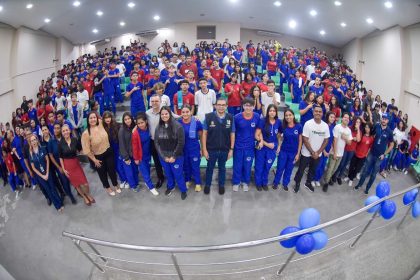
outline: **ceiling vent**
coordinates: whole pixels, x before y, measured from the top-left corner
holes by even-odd
[[[269,31],[258,30],[257,33],[257,35],[261,36],[274,37],[281,37],[284,35],[282,34],[277,32],[273,32]]]
[[[110,38],[104,38],[106,39],[98,40],[90,42],[90,45],[99,45],[97,46],[103,45],[112,41],[111,40]]]
[[[136,33],[137,36],[144,37],[152,37],[158,35],[158,32],[155,30],[150,30],[146,31],[142,31],[138,33]]]

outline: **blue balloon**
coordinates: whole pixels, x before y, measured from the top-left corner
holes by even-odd
[[[327,245],[328,241],[328,235],[323,231],[322,230],[312,233],[312,237],[313,237],[315,242],[314,249],[315,250],[319,250],[323,248]]]
[[[420,216],[420,202],[418,201],[417,201],[413,204],[412,211],[412,215],[415,219],[416,218]]]
[[[296,243],[296,251],[300,254],[305,255],[303,254],[307,254],[313,251],[315,245],[315,241],[311,234],[306,234],[299,237]]]
[[[297,237],[293,237],[286,240],[280,241],[280,245],[284,247],[285,248],[292,248],[294,247],[299,236],[295,236]],[[285,228],[280,232],[280,235],[284,235],[296,232],[300,230],[300,228],[293,226],[289,226]]]
[[[405,193],[403,197],[403,201],[404,205],[407,205],[413,202],[416,198],[418,191],[418,189],[415,189],[411,190],[409,192]]]
[[[379,196],[377,197],[382,198],[389,195],[390,193],[390,185],[387,181],[383,180],[377,185],[376,190],[376,196]]]
[[[310,228],[319,224],[320,222],[320,215],[318,211],[314,208],[308,208],[304,210],[303,210],[299,217],[299,225],[301,229],[303,229]]]
[[[395,202],[390,200],[386,200],[381,203],[381,210],[380,212],[382,217],[387,220],[392,218],[395,215],[397,207],[396,206]]]
[[[371,196],[367,198],[364,203],[365,206],[372,204],[374,202],[375,202],[380,199],[379,197],[375,196]],[[368,213],[373,213],[377,211],[381,206],[381,204],[378,204],[373,207],[367,210]]]

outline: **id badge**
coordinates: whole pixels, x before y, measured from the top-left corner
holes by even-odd
[[[40,169],[41,173],[44,173],[45,171],[42,165],[40,165]]]

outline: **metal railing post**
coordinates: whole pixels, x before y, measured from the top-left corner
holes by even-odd
[[[403,223],[410,212],[411,212],[414,202],[412,202],[408,208],[400,223],[398,224],[397,229],[398,230],[400,229]]]
[[[281,274],[285,269],[292,259],[296,253],[296,250],[292,250],[294,251],[291,253],[286,261],[281,268],[277,271],[277,275],[280,276]]]
[[[354,248],[359,239],[363,236],[366,231],[373,221],[377,216],[380,210],[378,209],[372,216],[371,218],[366,225],[362,231],[355,240],[350,246],[350,248]]]
[[[85,257],[88,258],[91,263],[95,266],[103,273],[106,271],[100,266],[86,253],[84,251],[81,247],[79,243],[81,241],[73,239],[73,242],[74,244]]]
[[[178,263],[176,256],[173,252],[171,255],[172,261],[173,259],[174,266],[177,272],[178,276],[180,280],[184,280],[183,276]]]
[[[107,263],[107,259],[103,257],[101,253],[89,242],[86,242],[86,243],[92,250],[93,252],[94,250],[95,254],[99,255],[100,258],[106,263]],[[80,235],[83,236],[84,238],[84,235]]]

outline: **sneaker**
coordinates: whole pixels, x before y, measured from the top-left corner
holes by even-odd
[[[361,186],[357,185],[353,188],[354,191],[358,191],[360,187]]]
[[[347,178],[346,176],[343,180],[344,182],[348,182],[349,180],[348,176]]]
[[[130,187],[131,186],[127,183],[125,183],[124,186],[124,188],[129,189]]]
[[[136,186],[135,188],[131,188],[131,190],[135,192],[139,192],[140,190],[140,186]]]
[[[262,191],[262,187],[260,186],[256,186],[257,191]]]
[[[126,182],[122,182],[121,181],[120,186],[121,189],[126,188]]]
[[[247,184],[243,184],[243,190],[244,192],[248,192],[249,190],[249,186]]]
[[[300,188],[300,184],[296,184],[293,190],[295,192],[293,193],[298,193]]]
[[[359,172],[356,177],[359,181],[361,177],[361,174]]]
[[[334,182],[331,178],[330,181],[327,183],[331,186],[334,185],[335,181]]]
[[[165,195],[168,196],[170,196],[172,194],[173,190],[174,189],[168,189],[165,191]]]
[[[364,193],[367,197],[368,194],[368,191],[366,190],[365,189]]]
[[[191,181],[187,181],[186,184],[187,189],[188,189],[192,186],[192,182]]]
[[[398,169],[396,165],[394,165],[393,168],[395,171],[398,171]]]
[[[315,181],[311,181],[311,185],[314,189],[316,186],[316,185]]]
[[[276,190],[278,189],[278,185],[272,185],[272,187],[275,191]]]
[[[384,172],[386,171],[381,171],[383,172],[380,172],[380,175],[384,178],[388,177],[386,176],[388,175]]]
[[[17,189],[15,192],[15,199],[18,199],[19,197],[19,192]]]
[[[283,188],[286,192],[287,191],[289,190],[288,186],[283,186]],[[296,191],[295,190],[295,192],[296,192]]]
[[[201,190],[201,185],[197,184],[195,186],[195,192],[200,192]]]
[[[339,186],[340,185],[342,184],[342,179],[341,178],[337,178],[337,182]]]
[[[328,184],[324,184],[322,188],[323,192],[327,192],[328,191],[328,187],[329,185]]]
[[[182,192],[181,195],[181,199],[184,200],[187,198],[187,192]]]
[[[159,194],[159,192],[155,189],[157,188],[152,188],[151,190],[150,188],[150,192],[155,196],[158,196]]]
[[[264,191],[268,191],[268,185],[267,187],[266,185],[262,187]]]
[[[315,183],[316,187],[320,187],[321,185],[319,181],[315,181]]]
[[[210,186],[205,186],[204,189],[204,194],[209,194],[210,192]]]
[[[351,180],[348,181],[348,186],[351,187],[352,187],[353,183],[353,181]]]
[[[239,185],[233,185],[233,190],[234,192],[238,192],[239,188]]]
[[[333,176],[330,181],[332,181],[334,184],[337,180],[337,178]]]
[[[314,188],[311,184],[306,182],[305,185],[306,188],[312,192],[314,192]]]
[[[219,194],[222,195],[225,193],[225,187],[221,186],[219,188]]]
[[[37,185],[32,185],[32,190],[36,190]]]

